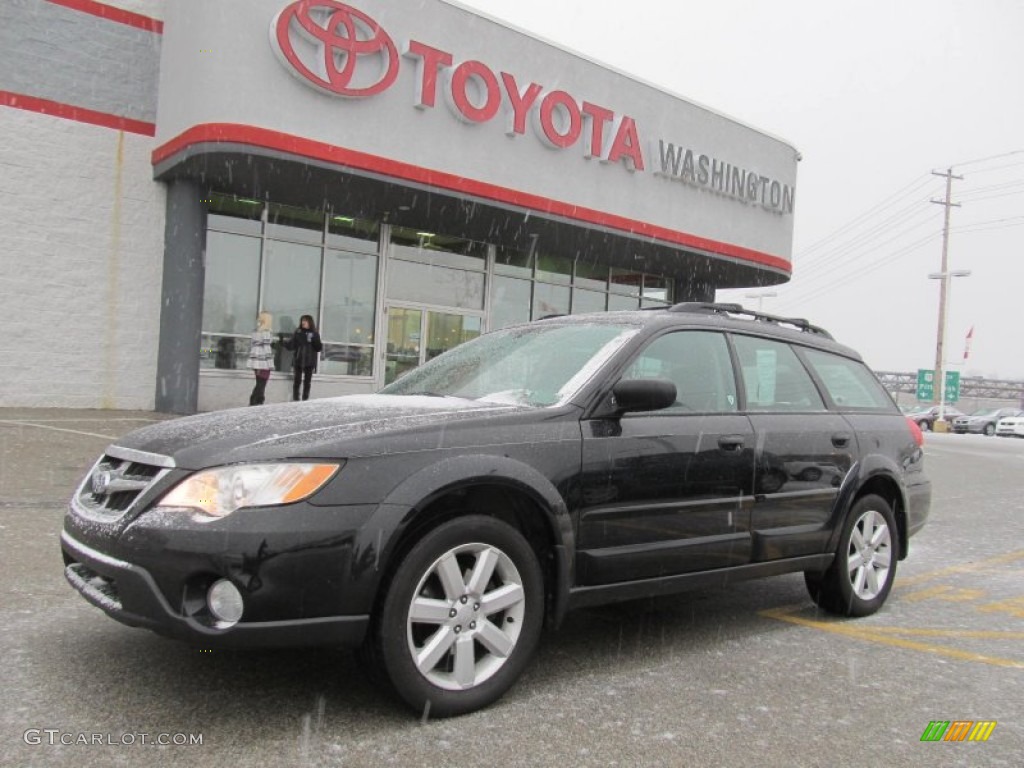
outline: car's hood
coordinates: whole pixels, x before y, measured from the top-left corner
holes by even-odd
[[[423,396],[355,395],[293,403],[232,409],[182,418],[145,427],[120,438],[117,445],[139,451],[171,457],[179,467],[194,469],[220,464],[285,458],[365,455],[381,451],[379,438],[400,432],[437,434],[440,427],[471,420],[488,419],[515,411],[534,409],[455,398]]]

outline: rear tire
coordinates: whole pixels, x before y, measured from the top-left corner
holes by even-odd
[[[996,429],[996,424],[985,424],[984,433],[987,436],[991,436],[995,435]]]
[[[844,523],[834,561],[828,569],[822,572],[805,572],[805,582],[812,599],[823,609],[842,616],[857,617],[873,614],[882,607],[890,591],[895,577],[899,548],[898,531],[893,513],[888,503],[879,495],[866,495],[855,502]]]
[[[373,638],[377,657],[398,694],[423,716],[446,717],[471,712],[493,703],[511,687],[526,666],[539,640],[544,614],[543,576],[535,552],[520,532],[505,523],[491,517],[476,515],[453,519],[428,532],[400,562],[389,585]]]

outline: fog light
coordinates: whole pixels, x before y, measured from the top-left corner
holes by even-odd
[[[241,619],[244,607],[241,593],[230,580],[222,579],[215,582],[209,589],[207,595],[207,604],[211,613],[218,621],[221,627],[232,626]]]

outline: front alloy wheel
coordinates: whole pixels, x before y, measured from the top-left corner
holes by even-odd
[[[835,559],[825,572],[805,572],[805,581],[812,599],[825,610],[844,616],[865,616],[876,612],[884,603],[892,587],[898,558],[898,533],[893,514],[888,502],[876,495],[867,495],[857,500],[845,521]]]
[[[399,564],[384,602],[377,634],[381,659],[396,690],[412,707],[440,717],[465,713],[488,705],[502,695],[518,678],[539,638],[543,614],[543,580],[534,550],[517,530],[491,517],[470,516],[453,519],[426,534]]]

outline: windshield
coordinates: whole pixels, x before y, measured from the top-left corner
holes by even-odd
[[[518,405],[547,406],[560,404],[571,398],[621,346],[638,332],[638,327],[617,324],[563,325],[542,323],[497,331],[456,347],[413,371],[381,390],[381,394],[447,396]]]

